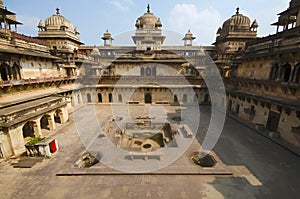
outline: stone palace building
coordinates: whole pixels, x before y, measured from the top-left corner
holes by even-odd
[[[54,134],[55,130],[65,125],[69,119],[69,114],[77,108],[89,103],[118,104],[153,104],[169,105],[210,104],[211,100],[209,91],[203,77],[209,76],[211,63],[215,63],[224,79],[227,100],[221,97],[217,103],[221,106],[226,106],[229,113],[254,124],[264,129],[295,147],[299,147],[300,135],[300,113],[299,96],[300,71],[298,54],[300,6],[299,1],[291,1],[290,8],[280,14],[278,22],[273,24],[279,26],[276,34],[261,38],[257,38],[256,32],[258,27],[256,20],[251,23],[249,18],[240,14],[239,10],[219,28],[214,46],[194,46],[192,42],[195,38],[189,29],[182,39],[183,46],[164,46],[165,37],[162,32],[162,21],[152,13],[148,4],[146,12],[135,21],[136,32],[131,38],[136,46],[113,46],[113,36],[107,30],[103,35],[103,46],[87,46],[81,43],[79,30],[57,10],[54,14],[38,24],[38,36],[31,37],[18,33],[17,27],[23,24],[16,19],[16,14],[8,10],[0,1],[0,127],[0,158],[7,158],[21,155],[26,151],[25,145],[30,137],[48,137]]]

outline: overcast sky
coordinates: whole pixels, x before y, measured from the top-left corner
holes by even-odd
[[[255,19],[259,22],[258,36],[264,36],[275,33],[275,28],[269,25],[277,20],[277,14],[288,8],[290,0],[180,0],[85,0],[4,0],[4,4],[9,10],[14,11],[17,15],[17,19],[25,24],[18,29],[20,33],[36,37],[38,29],[36,27],[40,19],[44,21],[48,17],[55,13],[56,6],[61,9],[61,14],[71,21],[79,30],[81,39],[86,45],[102,45],[101,37],[106,28],[112,33],[115,38],[128,38],[128,42],[131,42],[130,37],[134,32],[121,35],[121,33],[135,30],[135,20],[146,12],[146,7],[149,2],[151,7],[151,12],[161,19],[164,29],[170,30],[169,32],[175,31],[184,34],[190,29],[197,38],[197,44],[202,45],[209,45],[215,41],[216,33],[219,26],[236,12],[236,8],[240,6],[240,13],[249,17],[251,22]]]

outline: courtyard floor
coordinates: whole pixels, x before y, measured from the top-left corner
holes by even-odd
[[[86,148],[85,141],[94,136],[93,126],[78,126],[78,120],[83,122],[92,118],[85,108],[93,105],[89,105],[79,108],[70,118],[70,122],[55,133],[60,149],[52,158],[38,163],[30,169],[20,168],[13,168],[9,161],[0,162],[0,198],[128,198],[235,198],[299,198],[300,190],[300,158],[252,130],[232,119],[227,117],[223,131],[213,151],[226,173],[220,174],[211,172],[207,174],[202,172],[186,174],[180,173],[180,168],[173,173],[164,172],[136,174],[116,173],[112,174],[108,173],[102,174],[92,172],[86,175],[81,171],[78,176],[71,168],[73,163]],[[98,120],[100,126],[104,126],[107,119],[113,115],[108,105],[95,105],[94,109],[95,116]],[[210,106],[200,106],[201,115],[199,133],[207,128],[210,118]],[[77,132],[78,128],[88,129],[91,134],[83,137]],[[132,111],[144,110],[144,114],[148,114],[147,108],[140,106],[133,107]],[[180,158],[172,165],[181,163],[184,167],[185,162]],[[177,107],[166,107],[173,112]],[[196,142],[190,147],[199,147]],[[66,169],[69,175],[56,175],[66,173]],[[202,140],[201,134],[197,139]],[[160,116],[159,112],[153,113]]]

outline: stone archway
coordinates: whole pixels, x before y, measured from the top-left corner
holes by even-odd
[[[108,97],[109,99],[109,103],[112,103],[113,101],[113,96],[110,92]]]
[[[178,99],[177,95],[174,95],[174,103],[178,103]]]
[[[152,102],[152,95],[150,93],[146,93],[148,94],[145,94],[145,103],[147,104],[151,104]]]
[[[4,81],[10,80],[11,78],[10,69],[9,65],[8,65],[4,63],[3,62],[0,66],[1,79]]]
[[[50,120],[50,116],[48,115],[44,115],[40,120],[40,124],[42,131],[43,129],[46,130],[50,131],[51,130],[49,120]]]
[[[100,93],[98,93],[98,102],[101,103],[102,103],[102,94]]]
[[[288,64],[283,65],[281,69],[280,74],[281,80],[285,82],[289,81],[291,72],[291,65],[287,63]]]
[[[54,119],[55,123],[63,124],[62,123],[62,111],[59,109],[55,111],[54,115]]]
[[[33,121],[29,121],[27,122],[26,122],[24,126],[22,128],[23,137],[25,138],[30,137],[35,137],[34,126],[35,123]]]
[[[21,67],[15,63],[14,64],[12,68],[12,76],[14,80],[20,80],[21,78],[21,74],[20,69]]]
[[[270,75],[269,79],[272,80],[276,80],[278,78],[279,72],[279,68],[278,64],[274,64],[276,65],[272,66],[270,73]]]

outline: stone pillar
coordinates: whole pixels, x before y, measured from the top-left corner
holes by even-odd
[[[54,131],[56,128],[56,126],[54,118],[54,113],[52,112],[49,114],[48,121],[50,129],[50,131]]]
[[[40,124],[40,119],[42,118],[40,118],[34,121],[34,131],[35,137],[43,137]]]
[[[67,107],[65,107],[60,110],[62,110],[61,115],[61,120],[62,124],[66,123],[69,119],[68,115],[69,117]]]

